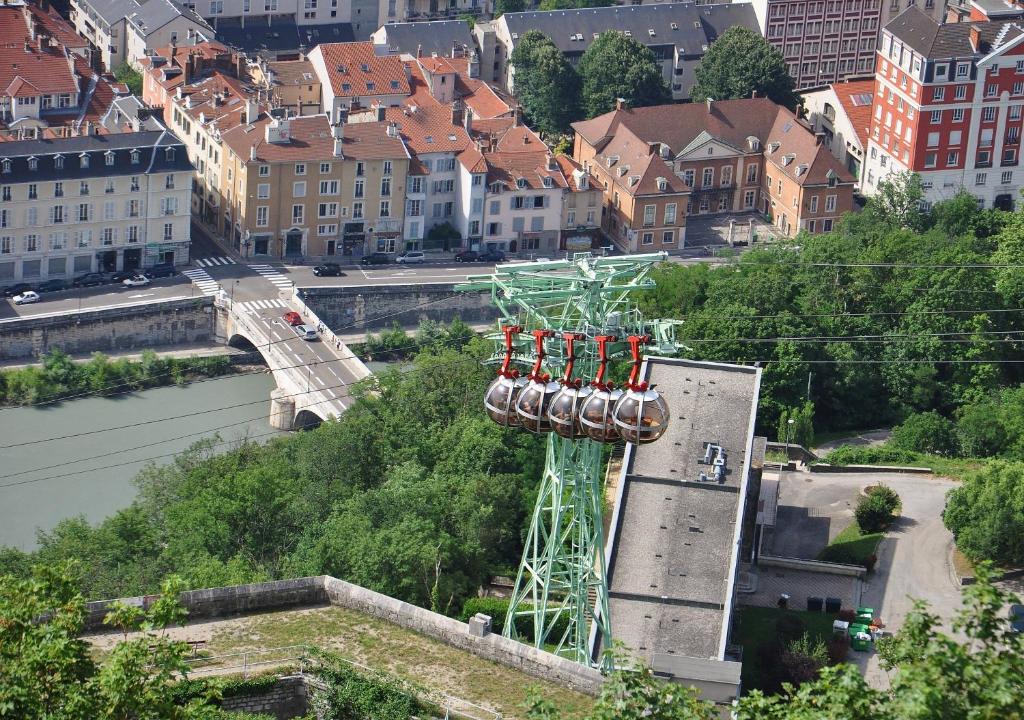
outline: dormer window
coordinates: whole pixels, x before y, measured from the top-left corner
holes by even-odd
[[[543,179],[543,185],[545,188],[549,188],[553,187],[553,180],[550,176],[545,176]]]
[[[502,189],[502,184],[499,182],[493,182],[490,186],[490,192],[492,193],[499,194]]]
[[[369,68],[367,64],[363,63],[365,64],[361,64],[361,70],[364,72],[369,72]]]
[[[527,187],[527,182],[525,178],[518,178],[516,182],[518,188],[522,189]]]
[[[782,165],[787,166],[795,160],[795,156],[791,154],[787,154],[782,157]]]
[[[165,157],[168,162],[174,161],[175,155],[175,149],[172,147],[166,148],[165,153]]]
[[[368,82],[366,83],[367,91],[372,93],[375,89],[375,83],[373,82]]]
[[[351,91],[351,85],[348,83],[344,83],[343,82],[342,87],[343,92],[347,93]]]
[[[83,153],[79,155],[80,164],[80,168],[89,168],[89,157],[88,153]]]
[[[54,168],[60,170],[58,169],[63,169],[64,165],[64,159],[62,155],[59,154],[54,156]]]
[[[400,86],[400,82],[396,80],[392,80],[390,84],[391,84],[391,89],[394,90],[398,90]]]
[[[758,151],[760,148],[760,141],[757,137],[753,136],[748,136],[747,139],[748,146],[751,151]]]
[[[28,158],[28,164],[30,171],[34,171],[38,169],[38,159],[33,156]]]
[[[115,155],[113,151],[108,151],[104,154],[105,162],[105,166],[114,166]]]
[[[132,149],[130,152],[130,160],[131,164],[139,164],[140,160],[140,151],[137,149]]]
[[[828,187],[836,187],[838,180],[838,175],[831,169],[827,171],[826,175],[828,182]]]
[[[659,191],[666,191],[668,188],[668,183],[666,178],[662,177],[658,177],[656,180]]]
[[[768,153],[774,153],[779,149],[780,145],[778,142],[770,142],[767,147]]]
[[[808,170],[808,166],[806,164],[802,164],[797,166],[796,171],[796,175],[799,177],[803,175]]]
[[[10,159],[6,158],[0,160],[0,172],[6,174],[11,172],[12,163]]]

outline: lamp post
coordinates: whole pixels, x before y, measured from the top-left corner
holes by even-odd
[[[786,431],[785,446],[785,462],[788,467],[789,455],[789,446],[791,429],[794,423],[794,419],[790,417],[787,421]]]

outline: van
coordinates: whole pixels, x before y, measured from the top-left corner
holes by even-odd
[[[146,270],[145,275],[151,279],[156,278],[170,277],[176,275],[177,273],[173,263],[159,263]]]

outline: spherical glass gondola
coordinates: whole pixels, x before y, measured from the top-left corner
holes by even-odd
[[[588,386],[576,387],[572,385],[562,385],[560,389],[551,400],[548,410],[548,415],[552,431],[563,438],[570,439],[585,437],[585,434],[580,423],[580,413],[583,403],[591,394],[593,389]]]
[[[545,433],[551,431],[551,426],[547,411],[552,399],[561,387],[559,383],[549,380],[538,379],[531,380],[519,393],[515,401],[515,408],[519,418],[520,424],[524,429],[534,433]]]
[[[666,401],[655,389],[628,389],[617,401],[612,412],[612,417],[618,433],[625,441],[638,444],[650,443],[660,438],[667,429],[669,421],[669,409]]]
[[[583,402],[580,409],[579,420],[581,428],[585,435],[595,441],[606,443],[614,443],[619,441],[620,437],[613,421],[612,412],[617,401],[623,395],[622,390],[616,388],[608,389],[600,388],[594,390]]]
[[[492,382],[485,395],[484,403],[486,412],[493,421],[505,427],[514,427],[520,425],[520,420],[516,410],[516,400],[521,390],[528,381],[524,378],[517,378],[501,375]]]

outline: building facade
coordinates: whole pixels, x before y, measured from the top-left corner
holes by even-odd
[[[886,25],[878,54],[874,103],[863,188],[866,195],[877,191],[878,182],[894,171],[911,170],[921,175],[927,203],[951,198],[964,189],[976,198],[980,206],[1012,209],[1024,179],[1019,168],[1024,97],[1024,31],[1014,22],[999,21],[939,24],[913,7]]]
[[[69,279],[90,271],[133,270],[164,262],[181,264],[189,262],[191,168],[183,145],[167,130],[83,136],[73,138],[0,142],[0,282]]]
[[[862,177],[870,127],[874,90],[874,76],[870,78],[847,81],[805,91],[802,95],[809,122],[816,133],[822,133],[824,143],[857,180],[859,185]]]

